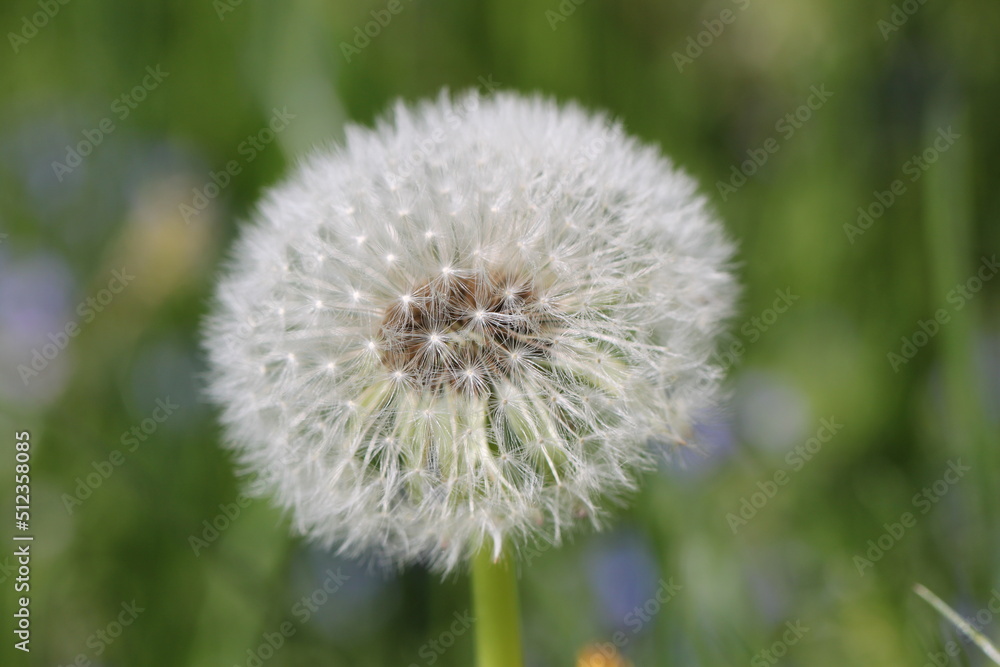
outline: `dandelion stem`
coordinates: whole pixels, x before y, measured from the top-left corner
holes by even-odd
[[[491,549],[482,548],[473,560],[472,581],[476,626],[476,639],[477,667],[521,667],[523,663],[520,630],[520,618],[518,606],[517,582],[513,566],[508,559],[501,558],[498,562],[494,562]]]

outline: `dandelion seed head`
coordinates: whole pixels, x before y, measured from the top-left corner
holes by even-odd
[[[607,509],[634,488],[638,474],[653,463],[659,443],[684,443],[695,414],[711,402],[723,371],[712,362],[714,339],[732,311],[736,285],[729,269],[733,249],[690,178],[603,117],[537,97],[499,94],[487,99],[468,96],[398,106],[372,130],[350,128],[345,147],[318,152],[266,196],[237,243],[205,330],[211,369],[210,394],[220,408],[227,444],[291,518],[296,530],[351,555],[369,554],[394,564],[422,561],[445,573],[485,546],[498,552],[539,540],[557,543],[576,525],[600,526]]]

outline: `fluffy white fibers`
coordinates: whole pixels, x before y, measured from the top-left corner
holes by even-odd
[[[317,152],[267,195],[236,245],[206,327],[211,397],[220,407],[228,443],[263,491],[288,511],[297,530],[349,554],[370,554],[393,564],[422,561],[447,572],[478,550],[557,542],[580,521],[598,527],[608,505],[634,487],[637,473],[652,463],[656,446],[685,441],[695,413],[711,401],[722,371],[711,362],[714,340],[732,310],[736,288],[729,266],[733,248],[690,178],[604,117],[539,97],[443,95],[435,101],[398,106],[372,129],[349,128],[344,147]]]

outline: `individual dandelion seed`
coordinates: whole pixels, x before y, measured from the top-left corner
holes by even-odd
[[[220,407],[228,443],[244,466],[290,515],[297,530],[350,555],[369,554],[393,564],[422,561],[445,573],[486,548],[497,558],[503,549],[536,542],[557,543],[576,524],[600,525],[608,507],[632,488],[661,443],[684,442],[695,414],[711,401],[722,371],[710,361],[715,336],[733,308],[735,285],[728,268],[733,250],[693,182],[652,149],[626,136],[619,125],[570,105],[505,93],[486,98],[471,94],[408,106],[400,104],[372,130],[349,127],[345,147],[316,153],[267,195],[236,245],[206,328],[211,397]]]

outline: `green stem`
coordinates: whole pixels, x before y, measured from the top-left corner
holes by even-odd
[[[506,558],[494,564],[490,550],[482,549],[473,559],[472,582],[476,627],[477,667],[521,667],[523,663],[520,630],[520,619],[518,605],[517,582],[513,566]]]

